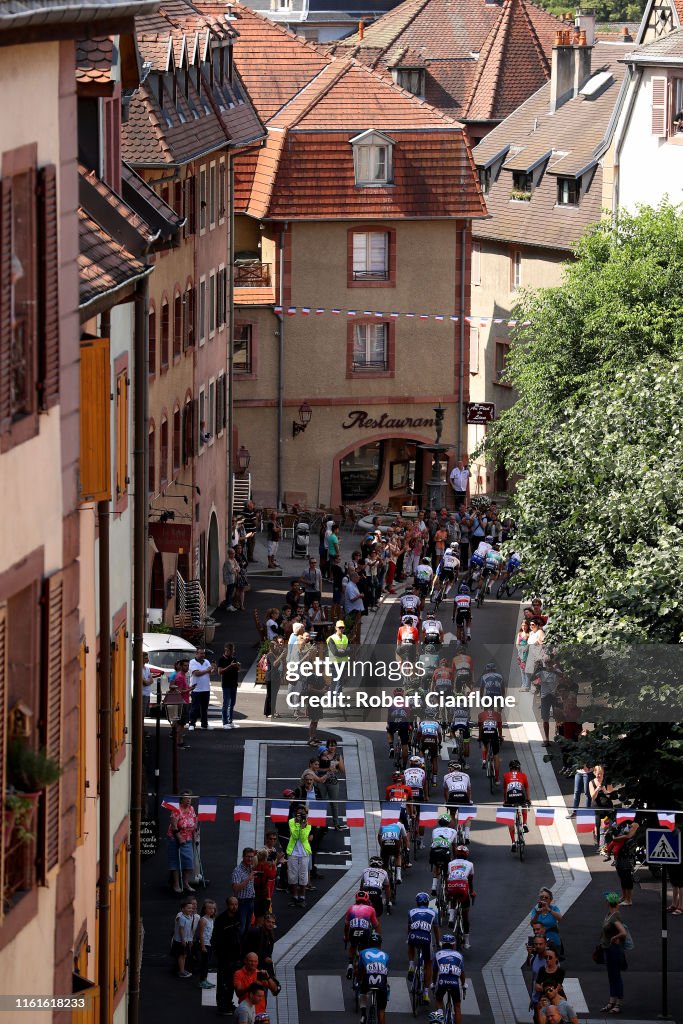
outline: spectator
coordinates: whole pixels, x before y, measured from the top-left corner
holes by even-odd
[[[308,823],[306,808],[302,806],[296,809],[294,817],[289,819],[289,840],[287,848],[288,866],[288,880],[290,888],[291,899],[290,906],[305,908],[305,894],[309,879],[309,866],[312,853],[310,842],[311,827]]]
[[[386,555],[387,567],[385,583],[385,591],[390,594],[395,594],[394,581],[398,559],[402,549],[402,546],[393,529],[387,530],[387,538]]]
[[[182,790],[178,809],[171,812],[171,818],[167,834],[168,844],[168,864],[171,874],[173,890],[176,894],[181,894],[184,889],[189,892],[195,891],[190,885],[194,872],[194,849],[193,842],[197,826],[197,816],[191,802],[191,794],[189,790]]]
[[[341,562],[340,555],[330,562],[329,571],[333,586],[332,601],[333,604],[340,604],[343,596],[343,587],[344,571]]]
[[[223,566],[223,582],[226,588],[223,606],[228,612],[234,612],[233,602],[239,570],[239,566],[235,558],[235,550],[231,547],[228,551],[226,559]]]
[[[149,665],[149,658],[147,653],[143,653],[142,682],[142,692],[143,718],[149,717],[149,713],[151,697],[154,687],[154,681],[151,668]]]
[[[618,909],[621,898],[616,892],[608,892],[603,895],[607,905],[607,912],[603,921],[599,946],[602,951],[602,958],[606,967],[609,985],[609,999],[606,1005],[602,1007],[602,1012],[607,1012],[615,1014],[621,1013],[624,995],[622,972],[627,965],[624,950],[624,944],[627,934]]]
[[[200,977],[199,988],[208,989],[216,987],[213,983],[208,981],[208,974],[211,951],[212,936],[215,922],[217,907],[215,901],[209,899],[205,901],[202,907],[198,928],[198,935],[200,967]]]
[[[215,918],[212,940],[217,962],[217,1008],[219,1015],[233,1016],[233,976],[241,961],[241,942],[239,912],[239,904],[236,896],[229,896],[226,900],[226,909]]]
[[[246,545],[246,554],[248,562],[256,562],[254,555],[255,540],[258,527],[258,515],[253,501],[249,500],[245,504],[243,511],[243,521],[245,533]]]
[[[257,1017],[256,1012],[257,1008],[261,1003],[265,1004],[265,990],[257,983],[253,983],[249,988],[245,994],[244,998],[239,1004],[236,1017],[237,1024],[255,1024]]]
[[[355,572],[350,572],[349,579],[344,595],[344,613],[346,618],[355,622],[358,617],[364,610],[364,602],[359,587],[359,574]],[[352,625],[348,627],[351,629]]]
[[[235,545],[235,559],[238,565],[239,570],[235,587],[234,604],[236,610],[244,610],[246,593],[249,589],[247,572],[248,562],[242,543]]]
[[[279,991],[280,987],[277,981],[264,970],[259,969],[257,953],[249,952],[244,958],[243,967],[236,971],[233,978],[234,989],[240,1001],[244,999],[251,986],[256,984],[262,989],[262,997],[256,1006],[256,1013],[265,1012],[268,991],[276,995]]]
[[[560,680],[559,675],[546,659],[539,663],[539,670],[536,677],[539,686],[540,700],[540,709],[544,738],[543,745],[546,747],[550,746],[549,732],[551,711],[556,715],[556,693]]]
[[[176,962],[176,973],[179,978],[191,978],[191,972],[186,970],[186,962],[191,953],[196,925],[193,901],[188,899],[181,904],[180,910],[175,919],[173,938],[171,949],[171,954]]]
[[[472,515],[471,521],[470,544],[473,553],[479,544],[485,540],[486,529],[488,520],[485,514],[477,509],[475,509]]]
[[[545,954],[545,964],[541,966],[537,974],[536,982],[537,989],[541,995],[545,990],[547,983],[555,983],[559,992],[564,999],[566,995],[562,987],[565,976],[565,971],[559,964],[559,959],[557,953],[547,947]]]
[[[343,755],[337,748],[337,741],[333,737],[326,741],[325,747],[320,750],[319,764],[324,777],[317,785],[322,798],[330,801],[330,807],[328,813],[331,812],[334,827],[339,831],[347,831],[347,826],[340,823],[339,814],[339,774],[345,771]]]
[[[206,659],[204,648],[197,648],[196,657],[189,662],[191,697],[191,705],[188,730],[194,730],[197,722],[201,718],[201,727],[206,730],[212,728],[208,722],[208,711],[211,693],[210,682],[211,673],[216,670],[216,665],[211,663]]]
[[[267,525],[267,546],[268,568],[277,568],[278,564],[276,560],[281,536],[281,528],[275,511],[272,511],[269,517]]]
[[[322,669],[316,667],[315,661],[319,656],[318,646],[312,641],[310,632],[303,632],[302,637],[302,643],[299,654],[300,661],[312,664],[313,672],[307,679],[307,693],[308,697],[322,698],[329,689],[330,685]],[[309,746],[317,746],[320,741],[317,735],[318,722],[324,717],[324,710],[322,705],[309,703],[306,708],[309,718],[309,735],[308,742]]]
[[[466,508],[465,502],[462,502],[459,506],[456,519],[460,528],[460,561],[463,571],[469,565],[470,551],[470,535],[472,519]]]
[[[305,623],[306,627],[309,631],[316,632],[316,627],[319,627],[325,620],[323,609],[321,607],[318,599],[314,599],[311,603],[307,610],[306,621]]]
[[[589,789],[592,805],[596,809],[594,837],[600,852],[605,855],[605,836],[610,823],[610,818],[607,812],[614,806],[610,793],[611,787],[606,784],[604,767],[596,764],[593,769],[593,777],[589,784]]]
[[[537,984],[538,975],[541,970],[546,964],[546,956],[548,949],[545,937],[540,936],[536,936],[533,941],[533,949],[529,964],[531,971],[530,1002],[529,1008],[533,1011],[535,1016],[541,996],[543,991],[542,986]]]
[[[544,633],[537,619],[529,619],[530,631],[527,642],[527,653],[525,670],[529,689],[544,656]]]
[[[282,883],[286,878],[286,858],[278,831],[274,827],[265,832],[264,844],[270,856],[274,855],[276,865],[280,871],[280,875],[277,884],[272,887],[280,891],[286,891],[286,886]],[[287,845],[288,837],[288,827],[285,822],[283,833],[284,838],[286,834],[285,845]],[[286,793],[293,793],[290,789]]]
[[[267,971],[270,977],[275,977],[275,971],[272,957],[275,940],[276,917],[271,913],[266,913],[262,923],[248,930],[244,942],[244,953],[255,953],[258,958],[258,965],[261,970]]]
[[[330,522],[325,537],[326,548],[329,562],[333,562],[336,557],[340,555],[340,543],[337,531],[338,527],[336,522]]]
[[[290,589],[285,596],[285,603],[291,610],[292,616],[295,616],[298,612],[303,592],[302,588],[296,580],[292,580]]]
[[[315,558],[311,557],[309,560],[308,568],[299,579],[299,582],[303,584],[304,590],[304,601],[305,609],[308,611],[313,603],[319,604],[322,597],[322,575]]]
[[[619,905],[631,907],[633,903],[634,878],[635,860],[632,841],[638,832],[640,825],[634,821],[629,824],[620,837],[622,839],[615,854],[615,865],[622,889],[622,898]]]
[[[222,706],[222,721],[224,729],[240,728],[234,722],[234,713],[237,693],[239,672],[241,665],[234,654],[234,643],[225,643],[223,655],[218,659],[217,666],[221,681],[223,697]]]
[[[275,639],[281,626],[279,610],[275,607],[271,607],[268,611],[265,625],[266,635],[265,639],[271,641]]]
[[[520,626],[516,641],[517,658],[521,679],[521,692],[529,692],[530,688],[530,684],[526,674],[526,666],[530,628],[528,621],[523,620]]]
[[[253,866],[255,851],[249,847],[245,847],[242,852],[242,860],[233,871],[231,879],[233,893],[237,897],[239,904],[240,936],[243,936],[251,922],[254,908],[255,897],[254,880],[255,875]]]
[[[275,882],[277,870],[275,859],[270,860],[267,848],[262,848],[257,852],[254,873],[255,900],[254,905],[254,923],[258,926],[262,925],[265,915],[272,909],[271,902],[272,888]]]
[[[593,777],[591,769],[585,764],[576,767],[574,778],[574,785],[573,806],[572,811],[566,816],[573,819],[576,815],[576,810],[580,805],[582,795],[586,795],[586,808],[591,808],[591,797],[589,788],[590,782]]]
[[[538,895],[538,901],[531,913],[531,925],[540,924],[544,927],[546,941],[553,944],[561,951],[562,945],[559,930],[559,924],[562,919],[562,915],[557,906],[552,903],[552,892],[546,888],[541,888]]]
[[[284,678],[287,654],[284,637],[278,634],[271,643],[267,656],[268,665],[265,678],[266,690],[266,695],[264,707],[264,714],[266,718],[279,718],[280,716],[277,712],[277,697]]]
[[[453,490],[456,508],[465,502],[467,489],[469,483],[470,471],[464,460],[461,458],[452,470],[449,477],[450,484]]]
[[[544,993],[548,1000],[548,1004],[540,1013],[541,1020],[548,1024],[578,1024],[578,1020],[574,1008],[569,1004],[567,1000],[561,997],[558,991],[558,986],[554,983],[550,983],[545,986]]]

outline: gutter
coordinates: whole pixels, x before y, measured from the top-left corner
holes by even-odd
[[[96,295],[84,302],[79,303],[79,309],[82,313],[87,311],[87,316],[81,316],[81,322],[91,317],[95,313],[89,307],[128,289],[133,285],[148,277],[153,271],[155,267],[147,267],[143,273],[138,274],[124,282]],[[109,302],[108,306],[116,305],[118,302]]]
[[[624,117],[619,121],[618,130],[615,135],[615,143],[613,167],[614,178],[613,183],[612,206],[612,214],[615,221],[618,216],[619,202],[619,184],[620,156],[627,128],[630,122],[637,93],[639,89],[643,74],[643,68],[637,68],[634,76],[632,69],[629,66],[629,83],[630,89]]]

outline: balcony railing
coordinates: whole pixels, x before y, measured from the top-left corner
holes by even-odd
[[[354,359],[352,363],[352,370],[360,372],[364,371],[377,370],[384,371],[388,370],[388,363],[386,359],[380,359],[367,359],[360,360]]]
[[[271,284],[271,265],[255,262],[245,263],[236,263],[234,267],[234,285],[237,287],[269,287]]]
[[[365,271],[353,270],[353,281],[384,281],[388,280],[388,272],[385,270],[379,270],[375,271],[369,270]]]

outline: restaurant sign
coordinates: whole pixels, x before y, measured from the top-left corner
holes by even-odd
[[[348,430],[355,427],[361,429],[398,429],[434,427],[435,423],[434,418],[426,417],[406,417],[396,418],[385,412],[378,417],[371,417],[367,411],[358,409],[350,411],[342,424],[342,429]]]
[[[149,524],[149,534],[160,553],[188,553],[191,542],[191,525],[154,522]]]
[[[466,420],[468,424],[484,424],[495,420],[495,403],[483,403],[469,402],[466,408]]]

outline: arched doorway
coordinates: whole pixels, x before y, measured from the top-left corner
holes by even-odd
[[[150,582],[150,607],[164,609],[165,603],[164,569],[162,555],[157,551],[154,556],[152,564]]]
[[[425,443],[419,434],[398,433],[389,436],[379,435],[356,445],[351,445],[337,453],[333,461],[331,497],[331,505],[375,502],[399,512],[403,505],[419,504],[424,501],[425,455],[418,445]]]
[[[211,607],[216,607],[220,602],[220,564],[218,527],[217,518],[215,512],[211,515],[208,538],[207,565],[207,604]]]

